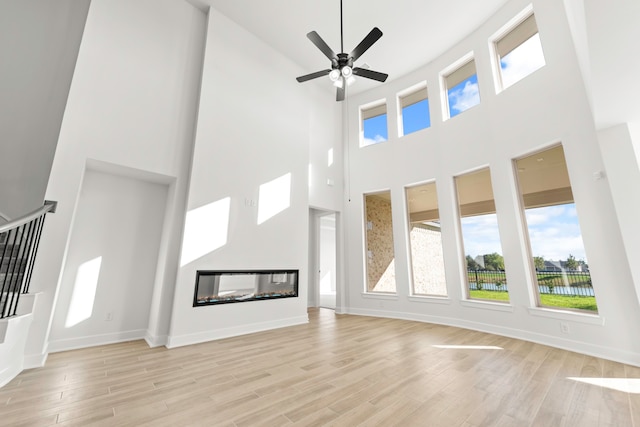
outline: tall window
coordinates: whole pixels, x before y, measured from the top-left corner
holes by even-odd
[[[364,195],[365,213],[365,222],[366,244],[365,253],[367,276],[367,292],[396,293],[395,274],[392,219],[391,198],[390,191],[375,193]]]
[[[428,94],[425,82],[415,88],[413,88],[406,93],[398,95],[398,103],[400,110],[401,120],[399,120],[400,125],[399,136],[404,136],[422,129],[430,127],[430,116]]]
[[[501,88],[505,89],[524,78],[545,65],[545,61],[543,51],[538,32],[535,16],[530,10],[525,12],[524,17],[516,21],[516,25],[507,27],[507,33],[493,43],[499,67],[500,83]],[[503,29],[500,33],[504,33]]]
[[[388,137],[387,122],[387,112],[386,103],[383,103],[372,106],[361,108],[361,146],[366,146],[382,142],[387,141]]]
[[[515,160],[515,165],[518,175],[518,186],[527,226],[531,258],[539,305],[557,308],[597,311],[597,307],[586,255],[583,244],[563,149],[561,145]]]
[[[451,72],[443,74],[443,82],[447,97],[447,112],[449,119],[457,115],[480,103],[480,99],[478,82],[475,63],[473,56],[468,59],[464,57],[465,61]]]
[[[462,175],[455,178],[458,200],[458,204],[467,272],[466,277],[467,281],[469,298],[499,301],[509,301],[504,261],[502,252],[490,172],[488,167],[480,170]]]
[[[436,187],[434,182],[406,188],[407,211],[409,216],[409,230],[410,250],[413,281],[412,294],[417,295],[447,296],[441,232]]]

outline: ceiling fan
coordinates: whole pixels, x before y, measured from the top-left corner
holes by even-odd
[[[343,101],[345,97],[346,86],[352,81],[354,75],[383,82],[387,79],[388,75],[383,73],[363,68],[353,66],[354,62],[380,38],[383,34],[379,28],[374,27],[364,39],[355,47],[351,53],[347,54],[343,52],[336,54],[316,32],[312,31],[307,34],[307,38],[331,61],[331,69],[327,69],[298,77],[295,79],[300,83],[327,75],[337,88],[336,101]],[[341,51],[344,51],[343,38],[342,0],[340,0],[340,9],[341,43]]]

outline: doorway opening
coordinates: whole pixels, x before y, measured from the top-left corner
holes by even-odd
[[[337,265],[336,258],[336,214],[332,213],[319,217],[319,237],[318,241],[319,251],[318,287],[319,293],[319,307],[335,309],[336,305],[336,276]]]
[[[338,272],[337,257],[337,216],[335,212],[312,209],[310,215],[312,222],[310,240],[310,266],[309,307],[320,307],[332,309],[336,309]]]

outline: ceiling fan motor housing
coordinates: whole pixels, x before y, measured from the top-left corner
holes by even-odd
[[[336,61],[332,61],[332,68],[335,69],[341,69],[346,66],[353,68],[353,58],[348,55],[349,54],[343,53],[339,53],[337,54],[338,60]]]

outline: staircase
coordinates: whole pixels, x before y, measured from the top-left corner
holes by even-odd
[[[36,295],[29,293],[29,286],[46,214],[50,212],[55,212],[56,202],[46,202],[43,207],[18,219],[0,226],[0,388],[7,383],[22,371],[24,364],[24,351],[36,301]]]
[[[26,250],[19,245],[4,243],[0,243],[0,288],[3,292],[0,296],[0,318],[8,317],[9,313],[6,311],[17,303],[13,305],[11,299],[19,298],[20,286],[23,282],[27,264],[27,259],[25,255]]]

